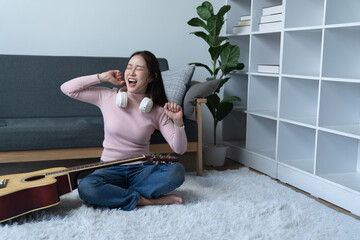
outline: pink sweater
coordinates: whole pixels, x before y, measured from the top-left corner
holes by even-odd
[[[126,108],[119,108],[116,104],[116,96],[118,91],[117,87],[112,89],[103,87],[90,87],[100,83],[96,75],[90,75],[76,78],[65,83],[60,87],[63,93],[75,99],[93,104],[99,107],[102,113],[104,121],[104,130],[105,134],[103,144],[104,149],[102,153],[101,160],[108,161],[130,157],[142,154],[149,154],[149,144],[150,138],[155,129],[161,130],[160,131],[175,153],[182,154],[186,151],[187,144],[187,140],[184,127],[178,127],[167,117],[162,106],[155,105],[149,113],[143,113],[138,108],[141,101],[146,95],[140,94],[127,93],[128,97],[128,104]]]

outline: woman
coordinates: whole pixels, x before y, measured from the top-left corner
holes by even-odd
[[[123,76],[119,70],[113,70],[94,75],[76,78],[65,83],[61,86],[61,90],[70,97],[93,104],[99,107],[103,115],[105,136],[103,144],[104,149],[100,161],[110,161],[135,156],[141,154],[149,154],[149,140],[155,129],[159,129],[173,150],[177,154],[182,154],[186,151],[187,141],[184,128],[182,108],[175,103],[168,103],[165,92],[158,61],[152,53],[147,51],[143,51],[135,53],[131,56]],[[156,164],[138,161],[132,163],[114,166],[97,170],[80,181],[78,188],[80,197],[85,203],[114,208],[120,208],[124,210],[133,210],[136,206],[149,205],[183,204],[182,198],[174,194],[166,195],[181,185],[184,181],[184,168],[180,163],[168,164]],[[125,84],[126,91],[92,86],[102,82],[108,82],[118,86]],[[150,97],[154,105],[151,109],[151,104],[145,107],[148,112],[141,112],[138,107],[143,105],[145,97]]]

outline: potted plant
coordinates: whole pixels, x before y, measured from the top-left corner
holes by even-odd
[[[197,13],[200,18],[196,17],[187,22],[190,26],[203,28],[206,31],[196,31],[191,33],[203,39],[209,46],[208,51],[211,58],[211,66],[201,63],[190,63],[199,67],[203,67],[210,73],[210,77],[205,80],[210,81],[221,78],[219,86],[212,94],[207,97],[207,102],[206,104],[212,115],[214,121],[213,146],[204,145],[204,157],[205,161],[208,165],[219,166],[223,165],[226,155],[227,146],[218,146],[216,139],[216,130],[218,123],[224,119],[233,109],[233,102],[242,100],[239,97],[235,96],[225,98],[221,100],[219,94],[221,88],[230,78],[226,76],[233,70],[240,70],[244,68],[244,64],[238,61],[240,54],[240,49],[238,46],[230,44],[227,37],[221,36],[220,35],[221,30],[225,22],[224,15],[230,10],[231,6],[225,5],[221,7],[217,14],[214,14],[214,10],[212,4],[206,1],[197,7]],[[218,163],[210,159],[210,157],[215,155],[219,150],[223,156],[216,155],[214,160],[219,161]],[[208,151],[211,151],[208,155]]]

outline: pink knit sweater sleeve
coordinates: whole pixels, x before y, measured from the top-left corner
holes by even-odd
[[[159,129],[163,136],[166,140],[170,146],[173,151],[178,154],[183,154],[186,152],[187,146],[187,139],[184,126],[180,127],[176,126],[167,116],[164,111],[161,114],[159,121]]]
[[[102,97],[102,91],[104,91],[109,90],[109,89],[102,87],[90,87],[97,84],[100,84],[100,80],[97,77],[97,75],[90,75],[88,76],[84,76],[73,79],[62,84],[60,88],[62,92],[72,98],[85,102],[93,104],[98,106]]]

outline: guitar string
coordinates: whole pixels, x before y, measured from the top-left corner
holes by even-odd
[[[160,155],[149,155],[147,156],[143,154],[139,156],[126,159],[124,159],[116,160],[108,162],[103,162],[91,164],[84,165],[76,167],[68,168],[63,170],[46,173],[45,176],[48,176],[66,172],[69,172],[77,170],[89,168],[90,169],[98,166],[105,165],[110,165],[118,163],[124,163],[133,161],[147,158],[150,159],[160,159],[159,163],[160,162],[165,160],[163,159],[165,159],[169,160],[170,158],[175,159],[177,159],[177,157],[166,156]]]
[[[116,160],[108,162],[103,162],[90,164],[73,167],[58,171],[50,172],[51,173],[46,173],[45,176],[48,176],[66,172],[69,172],[82,169],[91,168],[103,165],[110,165],[118,163],[127,162],[138,160],[146,157],[145,155],[141,155],[141,156],[125,159]]]

